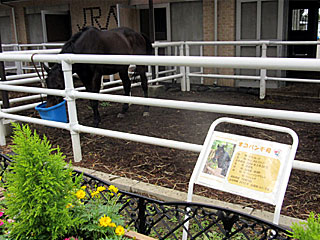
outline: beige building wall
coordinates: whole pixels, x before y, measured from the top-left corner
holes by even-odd
[[[115,5],[120,2],[120,5],[122,1],[114,1],[94,0],[86,1],[88,0],[73,0],[70,4],[70,8],[72,31],[73,33],[78,32],[80,27],[89,26],[94,26],[98,28],[104,28],[111,29],[117,27],[116,14],[117,14]],[[93,18],[90,17],[93,15]]]
[[[116,14],[116,3],[123,4],[127,3],[127,1],[111,0],[106,1],[102,0],[56,0],[52,1],[44,0],[33,0],[31,1],[12,2],[11,5],[15,10],[15,17],[17,29],[18,41],[20,43],[28,43],[27,34],[27,25],[25,19],[25,14],[26,8],[31,7],[37,8],[45,10],[49,10],[57,8],[62,5],[67,5],[70,11],[71,18],[72,34],[73,34],[79,31],[79,28],[86,26],[92,25],[98,28],[106,28],[111,29],[117,27]]]
[[[56,0],[52,1],[44,0],[32,0],[28,1],[14,2],[10,5],[15,8],[15,18],[17,27],[18,43],[28,43],[27,34],[27,25],[25,19],[25,12],[27,7],[34,7],[40,9],[49,10],[62,5],[67,6],[70,11],[71,18],[72,34],[77,33],[81,27],[92,25],[99,28],[106,28],[111,29],[117,27],[116,14],[116,4],[128,5],[128,1],[122,0],[89,0]],[[217,0],[218,10],[218,32],[217,41],[231,41],[235,40],[236,30],[235,20],[236,16],[236,0]],[[214,32],[215,23],[214,22],[214,0],[203,0],[203,41],[212,41],[215,39]],[[126,25],[132,24],[132,18],[136,19],[133,27],[137,30],[139,24],[138,15],[128,8],[121,9],[121,17],[120,21]],[[203,83],[210,85],[214,83],[224,86],[234,86],[234,80],[205,78]],[[235,56],[235,46],[218,46],[218,56]],[[234,69],[210,69],[206,68],[204,73],[234,74]],[[204,46],[204,56],[214,56],[214,46]],[[147,4],[147,0],[133,0],[138,4]],[[170,1],[159,0],[154,0],[157,3]]]
[[[27,27],[25,19],[25,12],[27,7],[35,7],[48,6],[52,6],[56,5],[58,6],[62,4],[66,4],[70,1],[63,0],[49,1],[51,2],[44,0],[31,0],[33,1],[28,1],[14,2],[10,3],[10,6],[14,7],[17,33],[18,43],[22,44],[24,43],[28,43],[27,34]]]

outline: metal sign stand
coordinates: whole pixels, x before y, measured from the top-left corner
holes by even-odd
[[[187,201],[192,202],[194,184],[197,184],[243,196],[248,196],[253,199],[275,205],[275,209],[273,223],[278,224],[279,222],[281,208],[289,179],[292,166],[298,145],[298,135],[291,129],[284,127],[248,121],[229,118],[220,118],[215,121],[211,125],[189,182]],[[209,155],[212,151],[214,140],[215,142],[219,133],[223,136],[226,135],[228,139],[236,139],[235,144],[236,154],[228,167],[228,173],[219,177],[207,175],[204,171],[210,158]],[[278,156],[280,151],[281,158],[274,160],[277,164],[276,169],[278,170],[276,174],[271,173],[275,181],[274,187],[269,187],[265,185],[257,186],[260,184],[244,185],[238,184],[236,180],[232,182],[234,176],[242,176],[234,170],[239,170],[239,162],[251,164],[250,168],[244,170],[244,175],[253,174],[251,171],[255,170],[263,168],[262,164],[258,164],[258,167],[250,162],[253,158],[256,162],[267,163],[270,158],[272,163],[273,158],[264,155],[268,154]],[[292,138],[292,145],[288,145],[264,140],[231,134],[215,132],[216,126],[222,123],[228,123],[268,130],[289,134]],[[258,143],[250,145],[253,151],[258,150],[262,152],[260,156],[250,152],[246,155],[242,150],[245,146],[243,139]],[[263,144],[270,144],[279,148],[271,148],[263,147]],[[276,166],[266,166],[266,172],[272,170]],[[187,239],[187,233],[185,229],[183,233],[183,239]],[[187,221],[184,228],[188,230],[188,223]],[[250,158],[250,155],[255,157]],[[260,157],[257,161],[257,156]],[[241,159],[242,156],[245,160]],[[211,177],[206,179],[207,176]],[[265,175],[268,177],[271,175]],[[237,139],[242,139],[241,141]]]

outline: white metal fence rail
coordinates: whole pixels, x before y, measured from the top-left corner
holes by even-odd
[[[320,53],[320,41],[185,41],[185,46],[186,56],[190,56],[190,47],[195,46],[200,47],[200,56],[203,56],[203,46],[213,46],[215,47],[223,45],[229,45],[238,47],[247,46],[254,46],[260,48],[257,52],[261,53],[260,58],[267,58],[267,54],[268,46],[275,46],[279,47],[291,45],[317,45],[317,51],[315,54],[319,59]],[[301,79],[295,78],[273,77],[267,76],[267,71],[261,67],[259,76],[233,75],[211,74],[204,74],[202,67],[200,72],[191,73],[189,65],[186,68],[186,90],[189,91],[190,89],[190,77],[200,77],[202,80],[205,76],[206,78],[229,79],[235,79],[242,80],[240,79],[251,80],[260,80],[260,99],[264,99],[266,95],[266,81],[270,80],[275,81],[288,81],[293,82],[316,83],[320,83],[320,80],[316,79]],[[278,50],[278,55],[282,56],[281,51],[282,50]],[[240,50],[237,50],[238,54],[240,54]]]
[[[57,53],[61,50],[55,49],[50,49],[49,51],[49,48],[61,48],[63,45],[63,43],[41,43],[39,44],[2,44],[2,48],[3,52],[8,52],[12,54],[19,52],[38,53],[40,52],[45,53]],[[24,62],[16,61],[14,64],[10,63],[5,63],[5,70],[7,71],[14,72],[17,74],[22,74],[25,70],[29,70],[33,71],[34,67],[33,66],[29,66]]]
[[[9,54],[27,54],[25,53],[34,54],[55,54],[59,53],[62,49],[46,49],[49,47],[60,47],[64,44],[60,43],[44,43],[42,44],[3,44],[2,46],[7,50],[6,53]],[[36,73],[30,73],[20,74],[20,72],[26,70],[31,71],[35,71],[34,67],[20,67],[28,63],[17,61],[13,63],[17,66],[15,67],[6,68],[7,72],[8,71],[15,69],[17,74],[18,75],[11,75],[6,77],[6,80],[12,80],[5,83],[7,84],[18,85],[38,82],[41,81]],[[181,78],[181,84],[182,88],[185,88],[185,73],[184,75],[185,68],[180,66],[179,72],[176,66],[171,69],[163,71],[159,71],[159,67],[156,65],[156,79],[151,79],[151,68],[149,65],[149,71],[147,75],[150,80],[148,80],[148,83],[154,83],[158,84],[158,82],[171,80],[173,81]],[[170,54],[179,55],[184,56],[184,47],[183,42],[169,42],[167,43],[154,43],[153,46],[155,49],[155,53],[157,56],[160,48],[165,48],[165,54]],[[110,87],[111,85],[115,85],[121,83],[121,80],[115,80],[115,75],[109,75],[109,82],[104,82],[104,76],[102,77],[101,88],[100,93],[108,93],[122,89],[122,86]],[[35,99],[39,99],[46,96],[47,95],[37,95],[25,97],[21,97],[9,100],[10,103],[15,103],[23,101]],[[132,87],[140,86],[142,84],[139,82],[137,83],[132,83],[131,86]],[[20,109],[28,109],[33,107],[33,105],[28,105],[23,108],[21,106]],[[80,87],[75,90],[81,91],[85,90],[85,87]],[[130,77],[134,72],[129,72]],[[40,68],[40,64],[36,63],[38,64],[37,68]],[[108,86],[108,89],[104,89],[105,86]],[[175,48],[173,52],[171,48]],[[48,74],[45,72],[41,74]],[[0,104],[3,104],[1,100]],[[42,69],[37,69],[40,71]],[[163,75],[163,77],[158,77]],[[22,71],[16,70],[18,69]],[[168,76],[168,74],[172,74]]]
[[[77,63],[110,64],[127,64],[175,66],[216,67],[231,68],[270,69],[316,71],[320,68],[320,60],[316,59],[293,59],[271,58],[252,58],[244,57],[240,58],[220,57],[204,57],[162,56],[140,56],[100,55],[62,54],[58,55],[38,54],[34,56],[34,61],[41,62],[58,62],[62,64],[65,80],[65,90],[46,89],[33,87],[27,87],[10,85],[4,83],[0,84],[0,90],[56,95],[64,97],[67,101],[68,107],[69,123],[61,123],[23,116],[18,115],[13,113],[18,109],[3,109],[0,112],[0,131],[2,130],[0,137],[0,144],[5,145],[5,139],[3,133],[4,128],[3,119],[11,119],[39,124],[70,130],[74,157],[74,161],[81,161],[81,151],[79,134],[82,132],[90,133],[161,146],[199,152],[203,146],[200,145],[170,140],[96,128],[80,125],[78,121],[75,102],[77,98],[93,99],[94,100],[136,104],[161,107],[221,113],[247,116],[262,117],[316,123],[320,123],[320,114],[316,113],[312,113],[278,110],[223,105],[156,99],[148,99],[137,97],[132,97],[104,94],[100,94],[84,92],[79,92],[74,89],[72,74],[72,64]],[[0,61],[31,61],[31,54],[10,54],[2,53],[0,56]],[[320,165],[318,164],[294,160],[294,168],[304,170],[320,173]]]

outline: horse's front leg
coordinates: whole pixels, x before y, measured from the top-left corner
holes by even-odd
[[[93,77],[91,83],[89,87],[89,91],[95,93],[99,93],[100,91],[101,83],[101,79],[102,75],[99,70],[99,68],[96,68],[94,72]],[[90,100],[90,103],[93,111],[93,115],[94,119],[93,118],[94,127],[98,127],[98,126],[101,121],[101,119],[98,108],[99,104],[100,103],[96,100]]]
[[[129,96],[130,95],[131,87],[131,82],[128,76],[128,70],[126,69],[121,71],[120,70],[119,74],[122,81],[124,90],[125,96]],[[128,110],[129,109],[129,105],[128,103],[124,103],[122,107],[122,111],[119,113],[117,117],[119,118],[123,118],[125,114]]]
[[[85,87],[88,92],[99,93],[100,89],[101,79],[101,74],[98,73],[98,71],[91,71],[88,69],[83,70],[85,71],[79,71],[78,74],[80,78],[85,86]],[[90,100],[90,105],[93,111],[93,123],[94,127],[98,127],[101,120],[100,115],[98,110],[99,102],[96,100]]]
[[[96,100],[90,100],[90,104],[93,111],[93,121],[94,127],[98,127],[100,122],[101,122],[101,118],[98,110],[99,102]]]
[[[141,80],[141,85],[144,93],[144,97],[147,98],[148,98],[148,80],[146,76],[146,67],[144,66],[137,66],[137,70],[139,73]],[[144,107],[143,117],[151,115],[149,113],[149,106],[144,106]]]

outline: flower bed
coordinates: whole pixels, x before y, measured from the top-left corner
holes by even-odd
[[[27,142],[33,135],[28,130],[17,127],[18,131],[17,145],[21,144],[23,150],[13,149],[18,154],[12,157],[13,163],[7,156],[0,155],[0,176],[3,176],[2,182],[6,182],[5,203],[9,211],[3,211],[5,215],[14,216],[15,223],[10,223],[6,220],[3,225],[3,233],[9,229],[16,239],[78,239],[124,239],[124,229],[131,230],[159,239],[181,239],[184,223],[189,220],[188,238],[195,239],[290,239],[287,230],[273,224],[245,214],[209,205],[183,202],[163,202],[120,190],[106,182],[87,174],[75,171],[69,167],[65,168],[65,162],[61,161],[62,155],[57,148],[52,150],[49,143],[36,137],[33,142]],[[9,239],[10,235],[3,235],[1,239]],[[13,181],[18,187],[9,187]],[[40,144],[35,149],[31,145]],[[13,226],[23,226],[15,230]],[[17,234],[18,229],[22,234]],[[18,161],[21,166],[17,167]],[[38,183],[33,186],[32,182]],[[29,220],[24,222],[24,218]]]

